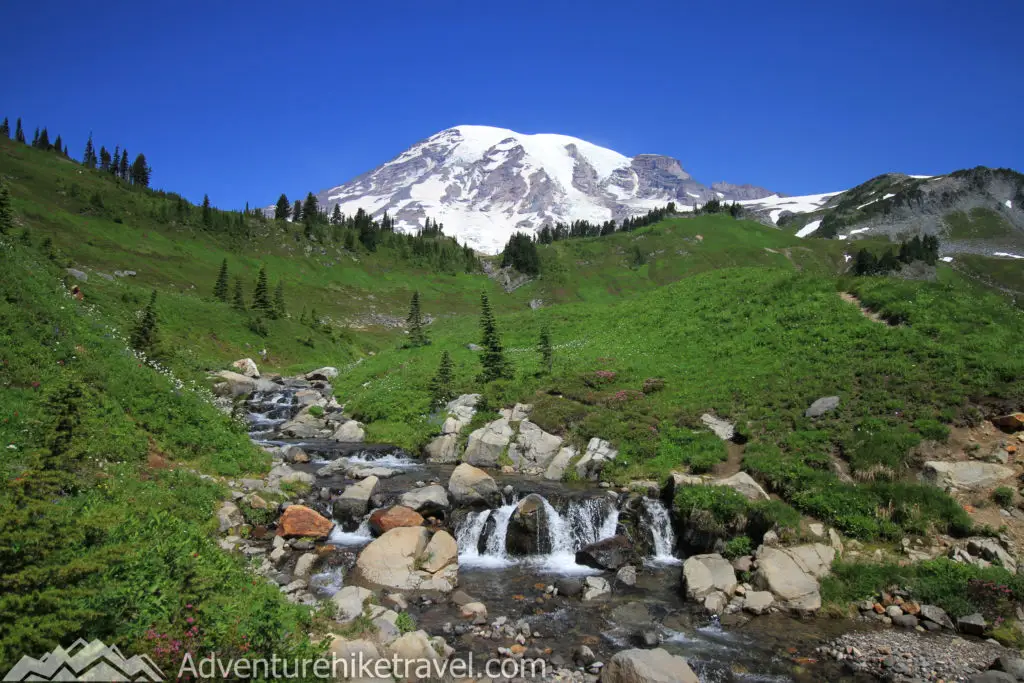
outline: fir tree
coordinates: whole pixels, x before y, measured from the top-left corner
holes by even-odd
[[[268,284],[268,280],[265,267],[261,267],[257,279],[252,302],[252,309],[266,313],[272,313],[273,307],[271,302]]]
[[[553,362],[553,348],[551,343],[550,332],[546,325],[541,328],[538,345],[538,351],[541,357],[541,366],[543,371],[549,374],[551,373]]]
[[[297,199],[294,203],[291,217],[293,222],[297,223],[302,220],[302,202]]]
[[[83,159],[82,162],[84,166],[91,169],[96,167],[97,163],[97,158],[93,142],[92,133],[90,132],[83,155]]]
[[[38,127],[36,127],[34,133],[33,139],[31,145],[32,147],[37,148],[39,145],[40,131]]]
[[[23,144],[27,141],[23,130],[21,117],[19,117],[16,122],[16,128],[15,137],[15,141]]]
[[[287,220],[291,214],[291,207],[288,198],[283,192],[277,202],[275,209],[275,220]]]
[[[482,381],[488,382],[503,378],[508,376],[508,367],[503,354],[503,349],[497,329],[495,320],[487,296],[484,292],[481,296],[481,314],[480,323],[482,331],[481,345],[483,349],[481,353],[482,375]]]
[[[228,263],[226,257],[222,262],[214,290],[214,295],[216,299],[226,303],[228,300],[229,289],[228,268]]]
[[[302,208],[302,217],[305,222],[312,223],[318,219],[319,215],[319,209],[317,197],[312,192],[308,193]]]
[[[157,344],[157,323],[155,307],[157,292],[153,289],[149,303],[143,311],[143,314],[132,333],[130,340],[133,348],[151,357],[156,356]]]
[[[236,276],[234,281],[233,306],[237,311],[244,312],[246,309],[246,305],[243,292],[243,284],[241,278]]]
[[[121,161],[121,154],[120,150],[119,145],[116,145],[114,154],[111,162],[108,168],[109,172],[116,176],[119,172]]]
[[[45,150],[51,150],[51,145],[47,128],[45,126],[39,134],[36,146],[40,149]]]
[[[63,147],[62,153],[65,157],[69,157],[67,145],[65,144]]]
[[[407,322],[409,329],[409,338],[408,345],[414,347],[420,347],[429,344],[428,338],[423,328],[423,324],[420,307],[419,291],[414,291],[411,301]]]
[[[208,195],[204,194],[204,198],[201,206],[202,214],[202,221],[205,226],[209,228],[212,224],[212,217],[213,215],[210,200]]]
[[[6,116],[3,121],[0,125],[0,134],[6,139],[10,139],[10,130],[9,121]]]
[[[111,163],[111,156],[108,150],[103,146],[101,146],[99,156],[99,166],[100,170],[105,172],[108,171]]]
[[[63,143],[60,135],[58,134],[53,144],[53,148],[58,154],[62,153],[63,147]]]
[[[429,386],[433,407],[439,407],[450,401],[454,396],[454,366],[452,360],[448,351],[444,351],[441,356],[440,364],[437,373],[431,380]]]
[[[129,180],[129,171],[128,152],[126,148],[122,153],[117,175],[123,180]]]
[[[0,234],[7,234],[14,228],[13,218],[13,214],[11,206],[10,195],[7,185],[0,179]]]
[[[129,179],[132,184],[144,187],[149,187],[150,179],[151,170],[143,153],[139,154],[131,166],[129,172]]]
[[[334,204],[333,210],[330,221],[331,225],[339,226],[342,225],[343,221],[342,215],[340,209],[340,204]]]
[[[286,315],[286,307],[284,295],[284,284],[280,279],[275,288],[274,295],[274,303],[273,318],[284,318]]]

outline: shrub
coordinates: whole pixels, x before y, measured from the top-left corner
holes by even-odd
[[[752,543],[749,537],[744,535],[735,537],[731,539],[726,543],[722,553],[723,556],[729,559],[735,559],[752,553]]]
[[[922,418],[914,421],[914,427],[921,435],[925,439],[941,442],[945,442],[948,440],[950,433],[949,427],[934,419],[926,419]]]
[[[313,405],[309,407],[308,413],[315,417],[319,418],[324,415],[324,410],[321,406]]]
[[[1014,497],[1014,491],[1012,488],[1005,486],[1000,486],[993,491],[992,496],[993,500],[1002,507],[1007,507],[1012,504]]]
[[[889,427],[874,418],[862,422],[847,441],[845,452],[853,470],[858,473],[879,472],[891,475],[899,472],[906,468],[910,450],[919,444],[920,436],[911,432],[905,427]]]
[[[695,432],[683,429],[669,428],[663,432],[658,448],[657,460],[662,461],[668,468],[684,466],[697,473],[709,472],[715,465],[726,460],[728,455],[725,444],[714,434],[707,432]]]
[[[408,612],[403,611],[398,614],[395,623],[395,625],[402,634],[416,630],[416,625],[414,619]]]

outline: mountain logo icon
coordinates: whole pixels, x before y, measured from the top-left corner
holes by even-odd
[[[108,681],[155,682],[164,680],[164,674],[149,657],[144,655],[127,658],[114,646],[107,646],[98,639],[88,642],[79,638],[66,650],[60,646],[38,659],[25,656],[4,676],[4,681]]]

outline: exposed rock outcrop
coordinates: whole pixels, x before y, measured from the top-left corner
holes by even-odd
[[[575,463],[575,468],[578,475],[581,479],[597,480],[600,472],[606,463],[615,459],[619,453],[608,441],[595,437],[589,441],[585,454]]]
[[[351,584],[374,589],[387,589],[405,592],[425,591],[450,592],[457,583],[457,546],[454,539],[445,531],[439,531],[433,534],[425,527],[399,527],[389,531],[373,541],[363,549],[350,573]]]
[[[469,506],[477,505],[490,506],[497,505],[501,499],[501,495],[495,480],[484,471],[469,464],[463,463],[455,468],[449,480],[448,491],[456,505]]]
[[[754,585],[775,595],[782,608],[799,613],[815,612],[822,607],[818,579],[829,574],[835,554],[834,548],[821,544],[813,544],[783,549],[761,545],[755,554],[756,568],[753,579]]]
[[[513,436],[513,432],[507,419],[501,418],[490,423],[472,432],[469,437],[463,461],[477,467],[494,467],[498,465],[501,457],[506,451]]]
[[[671,654],[662,648],[648,649],[631,649],[620,652],[613,656],[601,676],[601,683],[699,683],[698,677],[689,666],[685,658]]]

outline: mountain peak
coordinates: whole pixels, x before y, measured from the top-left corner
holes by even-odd
[[[772,194],[764,189],[730,185],[724,190],[713,191],[694,180],[673,157],[645,154],[632,158],[573,136],[549,133],[525,134],[499,127],[465,124],[451,127],[422,140],[383,165],[344,184],[319,194],[320,204],[330,210],[337,204],[346,215],[360,208],[376,217],[387,211],[401,230],[417,230],[428,216],[442,223],[445,232],[485,252],[498,252],[514,232],[535,232],[545,225],[584,219],[592,222],[619,221],[674,201],[682,210],[711,199],[744,199]]]

